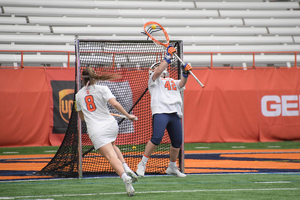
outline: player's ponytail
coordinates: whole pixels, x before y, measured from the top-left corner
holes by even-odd
[[[100,75],[96,74],[96,73],[92,67],[86,67],[82,72],[82,77],[84,81],[84,85],[85,84],[89,81],[90,85],[94,85],[96,81],[105,80],[112,80],[117,79],[122,77],[118,74],[109,73],[105,73]]]

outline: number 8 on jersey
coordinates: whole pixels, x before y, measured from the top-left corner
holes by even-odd
[[[96,110],[96,106],[94,102],[94,99],[92,95],[89,95],[85,97],[85,101],[87,108],[88,111],[92,112]]]

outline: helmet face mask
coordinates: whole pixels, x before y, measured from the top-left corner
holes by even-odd
[[[162,62],[156,62],[158,63],[154,63],[149,69],[149,76],[154,73],[157,68],[160,64]],[[165,77],[169,76],[169,74],[167,70],[168,69],[166,69],[162,72],[161,77]]]

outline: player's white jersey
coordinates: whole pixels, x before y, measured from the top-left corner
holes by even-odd
[[[87,125],[88,133],[91,136],[97,133],[98,134],[102,132],[110,128],[108,127],[118,125],[115,119],[112,115],[111,116],[107,107],[107,103],[110,98],[116,98],[111,92],[107,86],[93,85],[87,87],[89,88],[84,87],[77,92],[76,97],[77,110],[83,112],[85,119]],[[102,134],[108,134],[107,133]]]
[[[153,82],[152,77],[154,73],[152,73],[149,78],[148,84],[148,88],[151,96],[151,105],[152,115],[156,114],[157,113],[172,113],[177,112],[177,113],[181,118],[182,116],[182,99],[180,91],[184,90],[185,88],[186,87],[180,88],[179,84],[180,80],[175,80],[171,78],[165,78],[159,77],[154,81]]]

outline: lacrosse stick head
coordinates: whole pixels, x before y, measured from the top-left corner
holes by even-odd
[[[148,36],[148,40],[149,38],[156,44],[161,45],[167,48],[169,45],[169,37],[166,31],[163,26],[158,23],[153,21],[148,21],[150,22],[145,23],[143,28],[144,30],[144,32],[142,32]]]
[[[161,63],[162,62],[157,62],[152,65],[151,66],[149,69],[149,76],[154,73],[157,68]],[[162,71],[161,77],[168,77],[169,75],[169,74],[166,68],[163,72]]]

